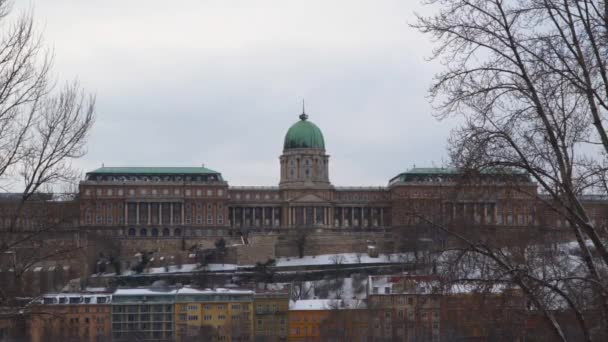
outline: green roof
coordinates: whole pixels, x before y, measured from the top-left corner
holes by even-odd
[[[300,117],[300,121],[292,125],[289,129],[285,137],[284,144],[284,150],[302,148],[312,148],[325,150],[324,138],[320,129],[313,123],[307,120],[309,116],[303,113]]]
[[[188,174],[190,175],[213,174],[219,174],[219,172],[203,167],[103,167],[90,172],[89,173],[112,175],[110,174],[175,174],[184,175]]]
[[[462,172],[458,169],[454,168],[413,168],[403,173],[408,174],[457,174]]]
[[[389,183],[413,181],[421,181],[427,179],[424,177],[434,177],[453,178],[462,175],[468,172],[462,169],[448,167],[446,168],[413,168],[392,178]],[[520,170],[504,168],[485,168],[478,171],[472,171],[487,177],[514,177],[520,181],[530,181],[529,175],[527,173]]]

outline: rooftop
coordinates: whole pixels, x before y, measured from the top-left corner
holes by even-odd
[[[143,295],[147,296],[160,295],[179,295],[206,294],[231,294],[252,295],[254,292],[250,290],[218,288],[212,289],[198,289],[190,287],[177,288],[175,287],[160,287],[156,288],[152,287],[142,287],[140,288],[119,288],[114,292],[114,296],[124,296]]]
[[[508,180],[522,182],[530,182],[530,176],[526,173],[520,170],[504,168],[486,168],[479,170],[468,170],[450,167],[443,167],[439,168],[435,167],[429,168],[418,168],[414,167],[414,168],[399,174],[391,179],[388,184],[392,184],[402,182],[439,182],[447,180],[454,180],[463,175],[476,175],[484,179],[501,180]]]
[[[109,175],[120,174],[136,174],[159,175],[195,175],[218,174],[219,172],[203,167],[102,167],[93,171],[89,172],[90,173]]]
[[[304,300],[290,301],[289,310],[291,311],[324,310],[354,309],[366,309],[366,304],[362,300],[350,299],[310,299],[308,300]]]

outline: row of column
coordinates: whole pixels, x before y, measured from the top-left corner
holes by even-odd
[[[534,223],[535,212],[534,208],[521,208],[518,210],[514,208],[507,208],[503,207],[499,209],[497,203],[484,203],[465,202],[461,203],[447,203],[447,216],[450,221],[461,220],[475,224],[508,225],[528,225]]]
[[[232,207],[229,209],[230,225],[234,227],[279,227],[282,223],[281,207]]]
[[[313,206],[296,206],[287,208],[275,207],[230,207],[230,225],[233,227],[277,227],[281,226],[290,227],[307,226],[330,227],[379,227],[386,226],[385,216],[386,212],[385,208],[379,207],[335,207]]]
[[[142,225],[163,224],[178,224],[182,225],[185,224],[185,209],[182,203],[164,202],[153,203],[149,202],[139,202],[135,203],[127,203],[124,207],[124,212],[125,222],[128,224]],[[157,220],[153,220],[153,213],[152,206],[158,206],[156,215],[154,215]],[[168,209],[168,215],[164,215],[169,218],[163,221],[163,209]],[[144,210],[144,215],[139,215],[143,212]],[[134,206],[136,210],[132,210]]]

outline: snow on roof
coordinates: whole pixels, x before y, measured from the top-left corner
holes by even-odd
[[[414,259],[414,253],[403,253],[381,254],[377,257],[371,257],[364,253],[341,253],[337,254],[328,254],[312,256],[305,256],[301,258],[295,257],[282,257],[276,259],[276,266],[282,267],[291,266],[325,265],[340,264],[362,264],[385,263],[401,263],[415,260]]]
[[[371,294],[427,294],[436,293],[440,287],[439,279],[435,276],[429,275],[419,275],[397,274],[393,275],[369,276],[368,282]]]
[[[148,287],[134,288],[119,288],[114,292],[114,296],[147,295],[175,295],[186,294],[190,295],[195,294],[243,294],[243,295],[255,293],[250,290],[241,290],[221,288],[209,289],[198,289],[187,286],[182,288],[170,287],[166,287],[152,288]]]
[[[304,300],[290,301],[289,311],[294,311],[319,310],[331,310],[354,309],[365,309],[366,307],[365,303],[361,300],[343,299],[310,299],[308,300]]]
[[[112,296],[111,293],[97,293],[83,292],[81,293],[51,293],[43,295],[42,297],[33,301],[32,303],[49,305],[54,304],[79,304],[83,305],[98,304],[110,304]]]

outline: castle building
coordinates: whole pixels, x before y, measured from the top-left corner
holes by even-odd
[[[556,223],[539,214],[539,208],[532,198],[537,192],[535,183],[526,174],[501,171],[467,174],[457,169],[441,168],[413,168],[390,179],[385,187],[339,187],[331,184],[329,172],[330,157],[327,153],[322,131],[303,112],[286,133],[280,158],[280,179],[276,187],[231,187],[219,172],[203,167],[103,167],[86,174],[86,179],[80,183],[80,222],[83,227],[105,231],[117,236],[132,238],[154,238],[228,236],[238,236],[252,232],[277,232],[296,229],[336,231],[386,231],[392,228],[419,225],[420,221],[412,212],[421,212],[441,218],[447,223],[465,222],[477,226],[510,226],[525,227]]]

